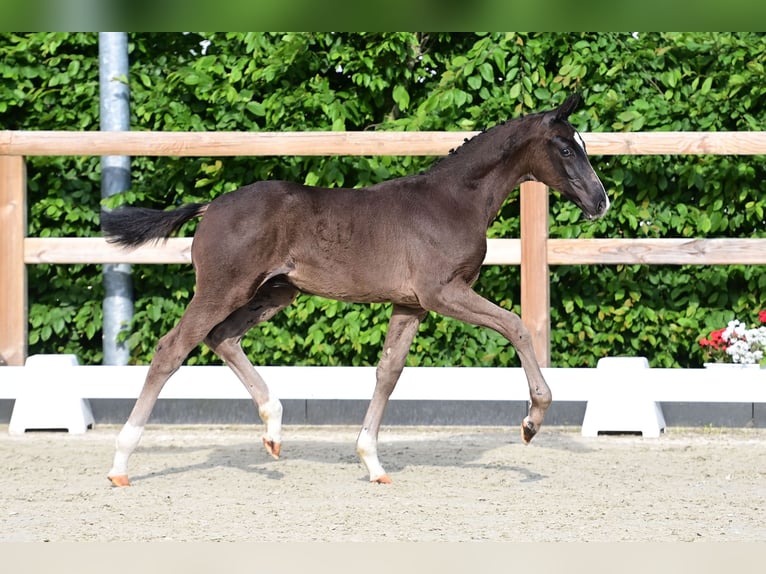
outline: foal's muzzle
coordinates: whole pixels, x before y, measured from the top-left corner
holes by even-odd
[[[584,216],[588,220],[594,220],[603,216],[608,210],[610,206],[610,201],[604,189],[603,191],[602,189],[601,196],[595,199],[593,203],[587,204],[583,202],[577,202]]]

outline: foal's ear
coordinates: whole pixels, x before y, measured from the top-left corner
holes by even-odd
[[[581,96],[577,93],[572,93],[555,111],[555,120],[566,120],[578,107],[581,104],[582,100]]]

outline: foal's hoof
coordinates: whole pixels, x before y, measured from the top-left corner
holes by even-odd
[[[373,479],[372,477],[369,482],[380,484],[390,484],[393,482],[391,478],[386,474],[385,474],[381,476]]]
[[[521,430],[522,440],[524,444],[529,444],[529,443],[537,433],[538,429],[536,428],[534,423],[530,421],[527,416],[522,422],[521,426]]]
[[[110,475],[108,477],[113,487],[124,487],[131,486],[127,475]]]
[[[281,448],[281,443],[271,440],[266,437],[263,437],[263,443],[268,453],[275,459],[279,459]]]

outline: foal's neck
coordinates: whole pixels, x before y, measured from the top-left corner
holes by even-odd
[[[527,116],[495,127],[488,131],[478,135],[453,152],[432,169],[433,176],[440,179],[440,189],[451,195],[454,201],[471,205],[473,210],[479,206],[488,226],[495,217],[507,198],[519,184],[532,178],[531,172],[528,162],[528,147],[531,141],[529,122],[534,121],[534,116]]]

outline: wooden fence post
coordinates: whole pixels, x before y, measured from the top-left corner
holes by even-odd
[[[530,332],[537,360],[541,367],[550,367],[550,320],[549,269],[547,257],[548,223],[548,187],[540,182],[526,182],[521,184],[521,230],[521,303],[522,319]]]
[[[27,232],[26,221],[26,170],[23,156],[0,156],[0,326],[0,364],[15,365],[24,365],[27,353],[27,276],[24,255],[24,240]]]

